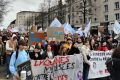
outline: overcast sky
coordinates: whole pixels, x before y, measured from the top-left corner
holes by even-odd
[[[22,11],[38,11],[38,8],[41,2],[42,3],[45,1],[43,0],[9,0],[13,2],[11,3],[9,8],[10,12],[7,13],[4,17],[3,26],[7,27],[10,23],[12,21],[16,19],[16,13]]]

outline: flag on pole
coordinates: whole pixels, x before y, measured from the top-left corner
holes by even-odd
[[[13,27],[9,26],[8,25],[7,32],[12,32],[12,28]]]
[[[50,27],[61,27],[62,25],[58,19],[56,18],[55,18],[50,25]]]
[[[79,36],[83,36],[83,32],[82,28],[79,28],[77,32],[79,34],[81,35]]]
[[[120,32],[120,25],[117,20],[116,20],[113,27],[113,30],[115,34],[119,34]]]
[[[75,31],[71,26],[69,23],[66,23],[62,26],[64,26],[64,33],[66,34],[70,34],[68,33],[74,34],[75,32]]]
[[[43,32],[42,28],[41,28],[37,31],[39,32]]]
[[[89,36],[87,35],[91,35],[90,34],[91,22],[90,20],[89,22],[86,26],[84,30],[84,36],[87,37]]]
[[[13,29],[12,27],[12,32],[19,32],[18,27],[14,27]]]
[[[20,32],[23,33],[25,32],[24,26],[22,25],[21,24]]]
[[[90,31],[91,25],[91,21],[89,21],[89,22],[86,26],[84,30],[85,33],[89,33]]]

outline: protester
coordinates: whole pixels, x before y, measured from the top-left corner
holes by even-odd
[[[66,55],[70,55],[79,54],[80,52],[78,48],[78,43],[73,43],[73,44],[69,50],[68,49],[68,54]]]
[[[101,44],[101,45],[98,49],[98,50],[103,51],[108,51],[108,49],[106,41],[102,41]]]
[[[115,39],[113,39],[112,43],[112,47],[111,51],[113,48],[113,50],[118,47],[118,41]]]
[[[97,49],[95,45],[95,41],[92,37],[92,39],[90,39],[90,50],[96,50]]]
[[[22,39],[19,43],[18,49],[13,53],[11,57],[10,62],[9,68],[11,73],[12,73],[13,77],[13,80],[20,80],[20,78],[17,72],[17,66],[22,63],[28,60],[29,60],[29,55],[24,49],[24,47],[26,43],[25,43]],[[17,57],[16,58],[16,56],[17,56]]]
[[[91,53],[89,56],[90,51],[97,51],[98,49],[98,52],[101,51],[116,50],[117,44],[118,46],[118,41],[113,39],[113,37],[111,36],[105,35],[105,34],[101,36],[95,35],[94,36],[90,35],[86,37],[78,34],[65,34],[65,39],[62,41],[58,40],[55,38],[54,37],[49,39],[46,38],[40,42],[36,42],[36,44],[34,45],[30,45],[28,40],[29,40],[27,33],[20,34],[16,33],[16,35],[14,34],[11,38],[11,35],[7,35],[12,33],[13,32],[9,33],[8,32],[5,34],[1,35],[3,39],[1,43],[1,36],[0,39],[0,55],[2,52],[2,54],[5,53],[3,48],[3,50],[2,51],[2,47],[6,46],[6,56],[7,65],[10,68],[7,67],[7,77],[8,79],[10,75],[9,69],[11,69],[10,70],[13,75],[14,79],[18,79],[19,77],[17,73],[17,65],[18,65],[28,60],[30,55],[30,59],[35,60],[37,60],[52,59],[56,56],[66,56],[70,55],[79,54],[81,53],[83,56],[83,80],[88,80],[88,75],[90,66],[91,67],[93,67],[97,69],[97,62],[94,62],[91,66],[90,61],[90,57]],[[17,51],[16,49],[17,44],[19,46],[19,50],[18,50],[20,54],[19,54],[17,59],[15,58],[16,56]],[[95,79],[91,79],[94,80],[110,80],[107,78],[97,78]],[[1,59],[1,54],[0,56],[1,60],[6,57],[3,57]],[[9,65],[9,61],[10,61],[10,65]],[[116,65],[117,67],[117,63],[115,63]],[[117,74],[115,73],[116,74],[111,74],[113,75]],[[28,54],[29,52],[29,56]],[[12,57],[10,56],[12,55]],[[61,63],[60,65],[62,65]],[[115,55],[115,52],[114,53]],[[11,57],[11,60],[10,58]],[[13,65],[14,64],[16,65]]]
[[[45,46],[47,47],[46,48],[43,54],[45,55],[45,58],[50,58],[50,59],[54,58],[54,53],[51,49],[51,45],[49,44]]]
[[[107,39],[107,43],[109,51],[110,50],[112,49],[112,43],[113,39],[112,36],[108,36]]]
[[[4,51],[4,43],[2,41],[2,37],[0,35],[0,65],[3,65],[3,58],[4,56],[3,57]]]
[[[63,45],[60,46],[59,55],[61,56],[65,56],[69,53],[68,52],[67,48]]]
[[[107,68],[110,73],[112,80],[120,80],[120,47],[118,48],[116,48],[112,54],[112,58],[107,62],[106,61]]]
[[[29,53],[30,54],[30,58],[34,60],[40,60],[45,59],[43,53],[43,49],[41,47],[41,43],[37,43],[35,46],[35,47],[34,51]]]
[[[79,37],[77,41],[77,45],[80,52],[81,52],[81,49],[83,45],[83,41],[81,36],[81,38]]]
[[[6,42],[6,64],[7,70],[7,74],[6,78],[9,78],[10,76],[9,65],[12,53],[16,50],[17,41],[16,43],[17,38],[15,34],[13,34],[11,38],[9,38],[11,39]]]
[[[89,41],[87,39],[84,43],[84,45],[82,47],[82,53],[84,62],[83,65],[83,80],[88,80],[88,76],[90,65],[90,61],[89,63],[90,57],[89,55],[90,49]]]
[[[73,43],[71,37],[69,37],[68,36],[67,41],[64,45],[66,48],[70,50],[72,46]]]

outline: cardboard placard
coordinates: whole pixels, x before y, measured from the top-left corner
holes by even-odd
[[[35,45],[37,43],[42,42],[42,40],[44,40],[46,36],[45,33],[37,33],[39,32],[33,33],[34,32],[30,33],[30,43],[31,45]]]
[[[57,40],[64,41],[64,28],[62,27],[57,28],[59,27],[48,27],[47,30],[47,35],[48,39],[51,38],[55,38]]]
[[[21,70],[22,71],[26,71],[26,80],[32,80],[32,76],[31,65],[30,61],[27,61],[17,66],[18,73],[20,77]]]

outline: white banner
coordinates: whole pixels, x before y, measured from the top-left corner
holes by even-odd
[[[90,61],[91,65],[89,73],[89,79],[99,78],[104,77],[106,77],[110,75],[108,71],[107,70],[105,63],[107,59],[111,57],[112,51],[91,51],[90,56],[91,57]]]
[[[116,20],[113,27],[113,30],[115,34],[119,34],[120,32],[120,25],[117,20]]]
[[[31,60],[31,64],[33,76],[33,80],[82,80],[83,64],[83,58],[81,54],[77,54],[79,55],[62,56],[56,56],[54,59],[50,60],[52,59],[40,60]]]

